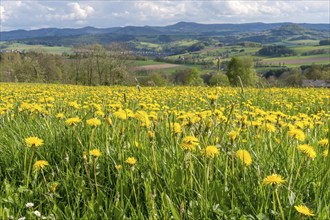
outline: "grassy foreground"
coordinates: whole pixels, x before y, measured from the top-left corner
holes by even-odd
[[[247,89],[243,92],[236,88],[182,87],[159,88],[142,88],[140,92],[136,87],[84,87],[80,86],[33,84],[1,84],[0,91],[0,219],[120,219],[330,219],[329,167],[330,89]]]

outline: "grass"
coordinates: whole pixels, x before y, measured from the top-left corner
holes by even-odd
[[[318,54],[320,55],[300,56],[291,56],[285,57],[267,58],[263,58],[262,61],[263,63],[276,65],[280,63],[284,63],[285,66],[292,67],[298,67],[302,65],[322,64],[327,65],[330,63],[330,54]]]
[[[149,59],[147,60],[139,60],[133,61],[135,62],[131,65],[136,66],[142,66],[153,65],[164,64],[164,62],[159,62]]]
[[[245,88],[243,92],[237,88],[179,87],[138,88],[132,87],[95,87],[36,84],[11,84],[1,83],[0,88],[0,180],[0,219],[25,217],[29,219],[37,219],[38,211],[42,217],[61,219],[257,219],[307,219],[294,206],[303,205],[311,209],[315,219],[330,219],[330,192],[328,187],[330,159],[325,153],[329,149],[330,107],[328,103],[330,94],[328,89],[304,89],[282,88],[263,89]],[[26,141],[28,137],[38,137],[44,141],[34,144]],[[47,161],[48,165],[36,167],[41,161]],[[246,150],[245,157],[240,156],[239,150]],[[269,181],[273,174],[280,175]],[[305,143],[309,147],[301,150]]]
[[[70,53],[72,52],[72,48],[68,47],[57,46],[53,46],[35,45],[30,45],[19,43],[11,43],[9,44],[5,42],[1,42],[0,46],[2,46],[7,50],[30,51],[39,51],[37,52],[43,51],[48,53],[59,54],[66,53]]]
[[[300,46],[291,48],[298,54],[301,54],[317,50],[323,50],[327,51],[327,54],[330,54],[330,47],[327,45],[322,46],[314,45],[312,46]]]

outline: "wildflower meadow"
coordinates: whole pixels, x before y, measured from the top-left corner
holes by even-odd
[[[242,220],[291,219],[330,219],[330,159],[328,155],[330,135],[330,90],[307,88],[235,88],[223,87],[128,87],[119,86],[109,87],[89,87],[68,85],[20,84],[0,83],[0,219],[176,219],[238,219]]]

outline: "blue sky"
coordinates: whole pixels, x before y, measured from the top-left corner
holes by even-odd
[[[151,0],[120,0],[74,1],[62,0],[54,1],[42,0],[28,1],[0,0],[0,25],[1,31],[5,31],[17,29],[25,29],[27,30],[50,27],[67,28],[76,28],[88,26],[101,27],[109,27],[133,25],[138,26],[150,25],[155,26],[162,26],[172,24],[181,21],[204,23],[236,23],[259,22],[271,23],[276,22],[317,23],[330,23],[330,4],[328,0],[312,0],[308,1],[300,0],[287,0],[283,1],[269,0],[259,0],[255,1],[245,0]]]

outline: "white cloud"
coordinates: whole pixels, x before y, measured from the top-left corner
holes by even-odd
[[[2,30],[17,29],[21,28],[28,29],[35,27],[77,27],[86,26],[107,27],[131,25],[156,25],[160,26],[164,25],[173,24],[180,21],[189,21],[203,23],[230,23],[253,22],[284,22],[329,23],[330,17],[330,2],[327,0],[297,0],[293,1],[287,0],[194,0],[180,0],[154,1],[150,0],[138,1],[132,0],[98,1],[80,0],[72,1],[56,0],[52,1],[34,0],[19,1],[5,0],[1,0],[0,13],[1,11],[1,22],[0,26]]]
[[[56,11],[55,10],[48,12],[50,13],[46,15],[46,18],[49,20],[57,19],[63,21],[68,20],[70,21],[75,20],[80,23],[81,23],[81,21],[86,19],[94,13],[94,8],[88,5],[84,6],[82,6],[78,3],[77,2],[67,3],[67,10],[56,12],[58,13],[52,13]]]
[[[0,6],[0,23],[4,22],[8,19],[8,15],[7,17],[6,12],[4,6]]]

